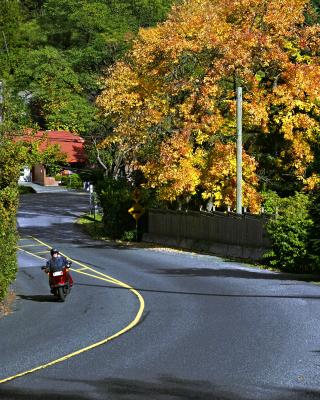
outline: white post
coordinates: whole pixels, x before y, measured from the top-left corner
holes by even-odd
[[[237,87],[236,117],[237,129],[236,164],[236,175],[237,173],[236,179],[237,183],[236,184],[236,210],[237,214],[242,214],[242,87]]]

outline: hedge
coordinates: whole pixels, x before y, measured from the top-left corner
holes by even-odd
[[[0,191],[0,252],[1,256],[0,261],[0,302],[5,296],[10,284],[15,278],[17,271],[17,261],[16,252],[17,240],[16,217],[18,202],[18,191],[16,187],[8,186]]]

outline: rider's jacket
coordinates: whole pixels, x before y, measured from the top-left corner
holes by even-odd
[[[59,255],[55,258],[51,258],[51,259],[47,261],[46,266],[51,272],[58,271],[62,270],[65,265],[66,267],[67,262],[68,262],[66,258],[64,256],[60,255]]]

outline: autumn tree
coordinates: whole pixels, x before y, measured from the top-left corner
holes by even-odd
[[[166,22],[150,29],[142,29],[125,61],[120,61],[106,74],[103,93],[98,99],[98,104],[112,128],[112,133],[100,147],[120,142],[122,150],[126,149],[125,163],[144,170],[150,186],[157,186],[164,197],[172,199],[180,194],[176,184],[191,195],[198,186],[204,197],[213,196],[216,202],[226,201],[234,207],[234,179],[222,179],[221,170],[231,172],[235,157],[227,156],[235,142],[235,87],[240,84],[244,89],[244,170],[251,170],[250,174],[244,176],[248,206],[255,210],[259,203],[256,170],[261,182],[270,187],[285,185],[291,189],[313,186],[319,178],[315,171],[308,170],[314,159],[314,149],[319,138],[319,80],[320,76],[319,57],[320,32],[319,25],[306,24],[305,13],[310,4],[307,0],[247,0],[239,2],[232,0],[186,0],[180,5],[175,6]],[[184,177],[179,175],[183,168],[187,171]],[[188,167],[183,166],[187,159]],[[227,187],[221,186],[222,180]]]

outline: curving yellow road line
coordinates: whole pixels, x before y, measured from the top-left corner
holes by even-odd
[[[0,384],[4,383],[49,367],[67,360],[71,358],[100,346],[122,335],[135,327],[139,322],[143,313],[145,305],[144,299],[138,291],[129,285],[108,275],[102,273],[84,264],[69,258],[72,261],[83,267],[79,270],[72,268],[72,271],[117,285],[127,289],[137,297],[139,301],[139,309],[134,319],[126,327],[112,335],[102,340],[68,354],[64,355],[64,356],[33,368],[5,378],[0,379]],[[30,237],[42,245],[50,249],[51,247],[37,238]],[[44,259],[44,258],[36,255],[21,248],[21,250],[38,258]],[[84,272],[86,270],[92,271],[92,273]]]

